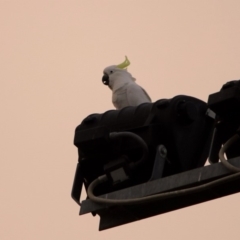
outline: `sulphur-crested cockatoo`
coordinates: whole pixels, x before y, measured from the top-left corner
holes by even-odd
[[[137,106],[143,103],[147,102],[151,102],[151,99],[145,90],[138,85],[135,81],[135,77],[134,79],[131,74],[129,72],[128,73],[126,68],[131,64],[126,56],[126,60],[122,63],[118,65],[113,65],[105,68],[103,72],[104,74],[102,78],[102,80],[103,84],[107,85],[112,91],[112,102],[116,109],[121,109],[128,106]]]

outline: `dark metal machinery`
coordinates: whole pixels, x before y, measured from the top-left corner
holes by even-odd
[[[100,230],[106,229],[159,214],[207,201],[238,192],[240,191],[240,187],[237,183],[240,177],[238,173],[234,173],[219,162],[218,152],[221,148],[233,134],[237,133],[240,122],[240,81],[231,81],[223,86],[220,92],[210,95],[208,104],[195,98],[187,96],[177,96],[171,99],[163,99],[153,103],[146,103],[136,107],[128,107],[121,110],[113,110],[100,114],[93,114],[84,119],[80,125],[76,128],[74,142],[78,149],[79,157],[72,189],[72,198],[81,206],[80,215],[88,213],[100,215]],[[225,151],[230,163],[240,168],[240,149],[236,143]],[[88,192],[88,198],[80,203],[81,190],[83,185]],[[208,157],[212,165],[204,166]]]

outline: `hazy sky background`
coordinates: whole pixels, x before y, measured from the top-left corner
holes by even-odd
[[[0,0],[0,81],[1,85],[0,104],[1,115],[0,134],[1,151],[0,156],[0,240],[49,240],[56,239],[61,240],[70,239],[99,240],[112,239],[116,240],[175,239],[191,240],[214,239],[223,240],[227,239],[236,240],[240,238],[239,228],[240,212],[240,195],[236,194],[231,196],[154,217],[101,232],[98,232],[99,218],[91,215],[78,216],[79,207],[70,197],[72,184],[78,157],[73,141],[75,127],[90,113],[101,113],[113,108],[111,101],[111,91],[101,83],[102,71],[106,66],[122,62],[126,54],[132,63],[128,69],[141,85],[147,90],[153,101],[163,98],[170,98],[180,94],[190,95],[207,101],[208,95],[219,90],[226,81],[240,78],[240,0],[234,0],[118,0],[38,1]]]

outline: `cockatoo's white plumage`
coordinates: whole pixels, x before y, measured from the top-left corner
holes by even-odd
[[[110,66],[104,69],[103,73],[104,73],[102,80],[104,84],[109,86],[109,87],[112,91],[112,100],[113,104],[116,108],[117,109],[121,109],[128,106],[137,106],[143,103],[147,102],[151,102],[151,100],[149,96],[146,91],[137,84],[136,84],[135,80],[129,72],[128,73],[126,69],[123,69],[128,66],[130,63],[126,56],[126,59],[122,64]]]

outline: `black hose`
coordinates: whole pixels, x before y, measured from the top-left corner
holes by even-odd
[[[95,187],[104,182],[108,180],[107,176],[103,175],[93,181],[89,186],[87,192],[88,196],[92,201],[104,204],[119,205],[126,205],[141,204],[150,202],[158,200],[161,200],[169,198],[176,197],[192,193],[200,192],[200,191],[212,188],[214,186],[216,186],[226,182],[240,177],[240,173],[236,173],[238,174],[233,174],[229,176],[224,177],[202,185],[194,187],[178,190],[158,194],[144,197],[140,198],[126,199],[109,199],[98,197],[93,194],[93,189],[94,191]]]
[[[140,160],[139,161],[130,163],[129,166],[132,169],[137,167],[138,166],[143,164],[147,158],[148,154],[148,147],[145,141],[140,137],[136,134],[131,132],[113,132],[109,134],[111,140],[113,140],[121,138],[128,138],[133,139],[138,143],[142,150],[142,156]]]
[[[92,191],[96,188],[95,187],[102,183],[107,181],[108,179],[106,175],[103,175],[94,180],[89,186],[87,192],[88,195],[91,200],[100,203],[104,204],[119,205],[131,205],[136,204],[145,203],[157,200],[161,200],[177,196],[181,196],[187,194],[193,193],[212,188],[214,186],[216,186],[226,182],[240,177],[240,169],[232,165],[225,159],[224,154],[227,149],[235,142],[240,138],[238,135],[235,135],[227,141],[222,148],[219,153],[219,155],[220,159],[224,166],[225,166],[230,170],[237,173],[221,178],[199,186],[178,190],[158,194],[144,197],[140,198],[128,199],[107,199],[95,196]]]
[[[219,153],[219,158],[223,165],[231,171],[234,172],[240,172],[240,168],[234,166],[227,161],[227,159],[225,159],[224,155],[228,148],[234,143],[238,140],[240,139],[239,135],[237,134],[236,134],[227,141],[220,150]]]

